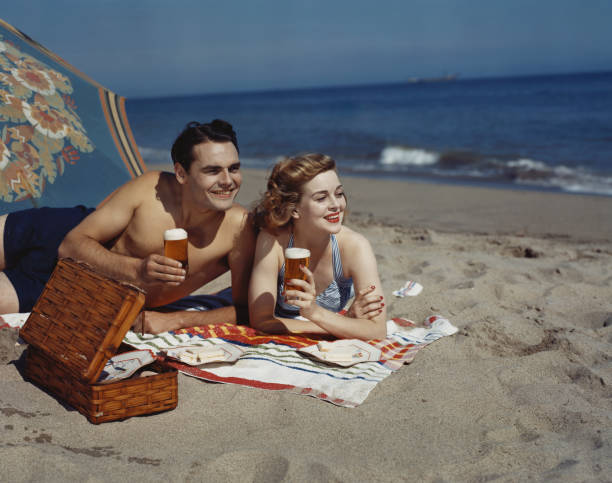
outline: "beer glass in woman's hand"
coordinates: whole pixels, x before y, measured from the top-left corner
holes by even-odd
[[[297,279],[306,280],[306,275],[300,268],[300,266],[308,267],[310,258],[310,250],[302,248],[293,247],[285,249],[285,267],[284,282],[285,290],[297,290],[304,291],[301,287],[288,283],[292,279]]]

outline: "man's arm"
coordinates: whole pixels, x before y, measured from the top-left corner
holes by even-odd
[[[229,306],[205,311],[183,311],[169,312],[147,311],[141,312],[132,325],[132,330],[136,332],[156,334],[169,331],[205,325],[231,323],[235,324],[237,319],[236,314],[236,310],[234,306]]]
[[[150,172],[131,181],[120,188],[100,207],[92,213],[68,234],[60,246],[58,252],[59,257],[68,257],[87,262],[110,277],[131,282],[145,289],[148,285],[165,282],[176,286],[185,279],[185,273],[179,262],[154,253],[142,259],[114,253],[107,249],[103,245],[123,233],[140,205],[146,197],[155,192],[155,186],[159,181],[159,172]]]
[[[247,212],[241,210],[236,216],[237,228],[232,247],[228,255],[228,262],[231,272],[233,306],[224,307],[205,311],[187,311],[165,312],[150,311],[142,312],[136,320],[132,327],[134,331],[153,334],[197,326],[228,323],[234,324],[238,322],[245,323],[249,322],[248,303],[248,286],[251,274],[255,247],[255,238],[252,220]]]

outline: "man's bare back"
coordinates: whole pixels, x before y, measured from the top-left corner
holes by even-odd
[[[237,150],[232,142],[217,142],[205,141],[194,145],[190,151],[192,157],[187,169],[180,163],[175,163],[175,173],[148,172],[118,189],[108,200],[67,235],[60,247],[59,254],[88,262],[109,276],[134,283],[146,291],[146,307],[157,307],[177,300],[188,295],[230,269],[232,276],[232,294],[235,310],[216,309],[207,314],[182,313],[181,320],[159,325],[151,331],[169,330],[186,326],[224,321],[247,320],[247,293],[254,248],[254,235],[247,211],[233,202],[241,183],[240,167]],[[189,270],[185,271],[179,262],[163,256],[163,231],[172,228],[184,228],[188,234]]]

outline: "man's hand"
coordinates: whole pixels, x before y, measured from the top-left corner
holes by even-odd
[[[384,307],[383,297],[378,295],[374,294],[375,286],[372,285],[361,290],[356,294],[355,298],[348,311],[347,316],[352,318],[369,319],[371,320],[382,312],[382,307]]]
[[[171,330],[176,329],[175,324],[177,323],[173,319],[173,315],[167,313],[152,311],[141,311],[132,325],[132,330],[137,333],[157,334]]]
[[[161,283],[173,286],[177,286],[185,280],[186,274],[186,270],[182,268],[182,264],[176,260],[157,254],[151,254],[142,260],[140,265],[139,274],[142,281],[148,285],[160,284]]]

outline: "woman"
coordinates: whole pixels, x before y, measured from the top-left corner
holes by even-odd
[[[255,210],[255,220],[259,228],[254,265],[249,288],[249,310],[251,327],[269,333],[295,333],[330,334],[338,338],[379,339],[386,337],[386,312],[375,257],[369,243],[365,237],[342,225],[346,202],[344,191],[336,173],[334,159],[322,154],[308,154],[282,160],[274,167],[269,179],[266,192]],[[284,289],[284,250],[289,247],[307,248],[311,253],[309,268],[302,267],[306,280],[291,279],[290,283],[300,289]],[[339,313],[354,293],[358,294],[345,316]]]

